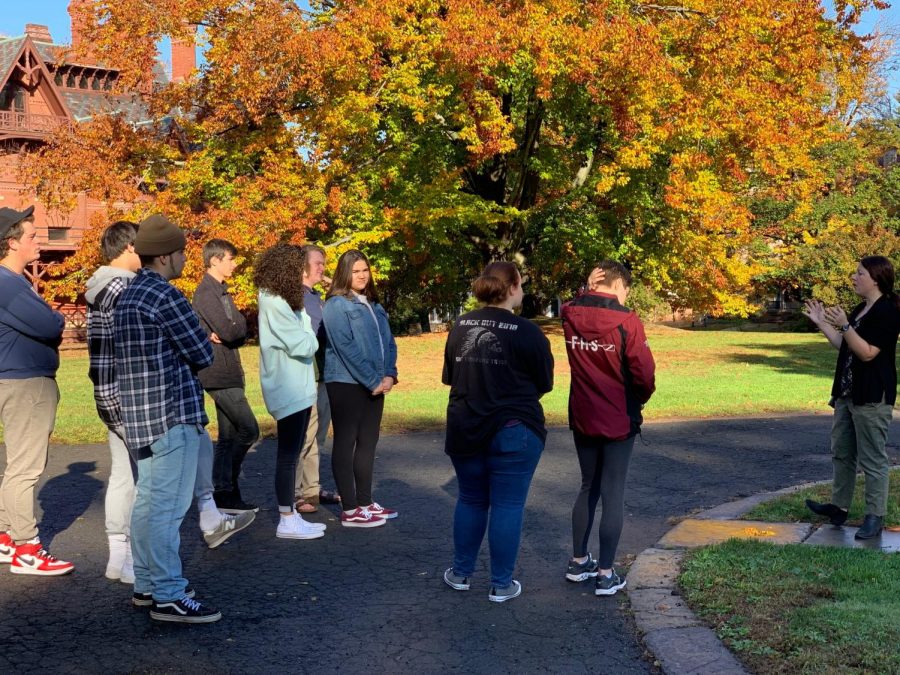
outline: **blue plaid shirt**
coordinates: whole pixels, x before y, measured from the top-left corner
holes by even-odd
[[[203,392],[196,373],[213,362],[212,347],[193,309],[183,294],[157,273],[146,268],[139,271],[135,279],[122,293],[114,313],[115,362],[121,412],[125,427],[126,443],[130,450],[137,451],[149,446],[178,424],[207,424]]]

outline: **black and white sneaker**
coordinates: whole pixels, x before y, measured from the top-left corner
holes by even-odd
[[[184,595],[180,600],[160,603],[154,601],[150,614],[151,619],[159,621],[183,623],[213,623],[223,618],[221,612],[203,605],[199,602]]]
[[[573,560],[569,561],[566,575],[566,579],[572,582],[582,582],[590,578],[596,578],[598,574],[598,563],[592,557],[589,552],[586,561],[579,563]]]
[[[142,593],[134,592],[132,599],[132,604],[137,607],[151,607],[153,603],[152,593]],[[195,590],[189,587],[185,589],[185,596],[192,599],[195,595]]]
[[[595,587],[595,595],[600,596],[611,596],[626,586],[626,580],[622,578],[613,570],[609,576],[598,575]]]

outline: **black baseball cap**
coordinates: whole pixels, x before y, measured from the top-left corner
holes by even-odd
[[[21,211],[16,210],[8,207],[0,208],[0,239],[4,238],[12,227],[21,222],[32,215],[35,207],[32,205]]]

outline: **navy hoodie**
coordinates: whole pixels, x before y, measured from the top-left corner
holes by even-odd
[[[642,324],[634,312],[620,304],[614,295],[601,292],[586,292],[563,306],[561,311],[571,374],[569,409],[570,427],[584,435],[612,440],[621,440],[638,434],[642,420],[641,409],[655,391],[655,365]]]
[[[59,364],[58,349],[65,323],[63,315],[53,310],[34,290],[24,276],[0,265],[0,379],[23,379],[39,377],[55,377]]]

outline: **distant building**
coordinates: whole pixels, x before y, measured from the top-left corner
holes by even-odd
[[[134,124],[147,123],[149,117],[140,92],[112,94],[119,74],[115,67],[102,64],[91,58],[74,59],[72,49],[81,43],[83,32],[75,8],[87,0],[71,0],[68,11],[72,19],[72,46],[55,44],[46,25],[27,24],[23,35],[12,37],[0,36],[0,205],[16,208],[35,203],[35,223],[43,251],[40,258],[26,272],[37,289],[52,264],[60,262],[76,250],[93,213],[105,210],[102,204],[81,194],[74,212],[65,214],[46,210],[18,181],[17,173],[22,155],[39,149],[50,134],[61,125],[73,125],[103,114],[121,114]],[[196,67],[194,46],[175,42],[173,46],[172,79],[184,79]],[[157,65],[147,83],[163,84],[167,79],[161,64]],[[68,306],[73,320],[77,322],[78,311]]]

